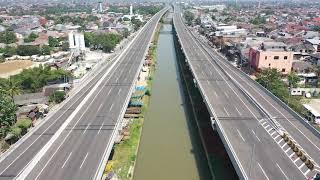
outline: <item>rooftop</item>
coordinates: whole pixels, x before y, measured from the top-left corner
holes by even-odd
[[[303,106],[307,109],[315,116],[320,117],[320,99],[313,99],[307,104],[303,104]]]

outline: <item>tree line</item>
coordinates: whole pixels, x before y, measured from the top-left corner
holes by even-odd
[[[280,72],[275,69],[266,69],[257,75],[257,77],[256,81],[267,89],[284,102],[290,107],[294,110],[302,115],[306,115],[306,111],[301,102],[301,97],[295,96],[291,96],[290,92],[289,91],[289,87],[293,88],[298,87],[299,77],[294,73],[293,72],[288,75],[288,80],[289,86],[282,80],[282,76]]]
[[[57,81],[61,80],[65,77],[69,77],[72,75],[70,73],[64,70],[60,69],[56,70],[52,70],[49,66],[44,66],[40,65],[39,67],[35,67],[30,69],[25,69],[19,74],[12,76],[8,79],[0,78],[0,140],[7,136],[9,133],[13,136],[12,139],[14,141],[20,138],[23,134],[25,134],[32,123],[30,119],[24,119],[17,122],[17,118],[16,114],[17,108],[14,101],[14,96],[23,93],[33,92],[37,92],[41,91],[44,86],[48,84],[48,82]],[[61,102],[64,97],[60,96],[59,92],[56,96],[50,98],[51,101],[57,101]]]
[[[84,34],[85,44],[86,42],[86,47],[89,47],[95,49],[100,49],[104,51],[105,52],[111,52],[116,46],[123,38],[122,36],[117,34],[111,33],[101,33],[85,32]]]

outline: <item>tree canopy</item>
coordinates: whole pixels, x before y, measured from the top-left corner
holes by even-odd
[[[184,17],[187,22],[188,25],[191,25],[192,21],[194,20],[195,16],[191,11],[185,11],[184,13]]]
[[[302,115],[305,115],[305,110],[301,102],[300,101],[300,97],[295,97],[291,96],[286,85],[282,80],[281,77],[281,73],[279,72],[275,69],[265,69],[267,70],[263,70],[260,74],[258,74],[256,81],[270,91],[276,96],[279,98],[294,110]],[[295,83],[296,79],[295,77],[289,81],[291,81],[291,83]],[[296,75],[292,75],[290,76],[294,76]]]
[[[11,43],[15,43],[17,40],[15,33],[12,31],[7,30],[3,32],[0,32],[0,43],[11,44]]]
[[[52,70],[49,66],[44,66],[40,65],[39,67],[29,68],[31,69],[25,69],[19,74],[15,75],[10,78],[12,81],[16,83],[16,86],[20,87],[23,92],[37,92],[42,90],[41,88],[46,85],[51,81],[61,80],[65,76],[71,77],[70,76],[72,75],[70,73],[64,70],[60,69],[56,70]],[[2,83],[9,84],[8,80],[4,79],[0,79],[0,84]]]
[[[2,91],[0,91],[0,137],[2,137],[3,138],[6,134],[7,131],[9,131],[9,129],[16,121],[16,111],[17,109],[15,105],[9,96]]]
[[[122,36],[117,34],[111,33],[99,33],[85,32],[84,35],[85,40],[86,44],[87,47],[91,47],[95,49],[101,49],[106,52],[109,52],[113,50],[116,46],[122,39]]]
[[[28,36],[28,37],[24,39],[24,42],[26,43],[33,42],[36,38],[40,37],[38,35],[33,32]]]

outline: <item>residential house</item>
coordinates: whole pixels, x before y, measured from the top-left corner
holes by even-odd
[[[320,38],[318,37],[311,39],[307,39],[304,41],[308,44],[311,44],[314,48],[316,51],[316,52],[320,52]]]
[[[284,74],[288,74],[291,70],[292,68],[293,56],[293,52],[289,50],[288,49],[287,45],[281,42],[265,42],[260,45],[260,47],[254,47],[250,48],[249,53],[249,62],[251,66],[252,67],[257,71],[268,68],[274,68]]]

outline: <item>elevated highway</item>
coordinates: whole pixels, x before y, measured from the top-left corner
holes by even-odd
[[[140,31],[132,42],[120,55],[115,58],[114,62],[104,67],[95,75],[94,75],[87,84],[65,102],[62,107],[48,117],[46,122],[37,127],[0,158],[0,179],[82,179],[86,180],[91,179],[101,179],[105,164],[109,156],[124,113],[127,106],[137,78],[142,66],[158,22],[167,9],[167,7],[155,15]]]
[[[212,120],[221,138],[240,179],[306,179],[313,176],[319,171],[320,157],[320,134],[302,118],[269,92],[245,74],[228,63],[226,59],[217,52],[201,41],[191,29],[184,24],[180,9],[176,5],[175,9],[174,22],[175,29],[182,49],[186,58],[186,62],[190,68],[196,85],[199,89],[213,119]],[[287,143],[288,139],[293,142],[313,164],[314,168],[308,168],[306,163],[301,160]]]

